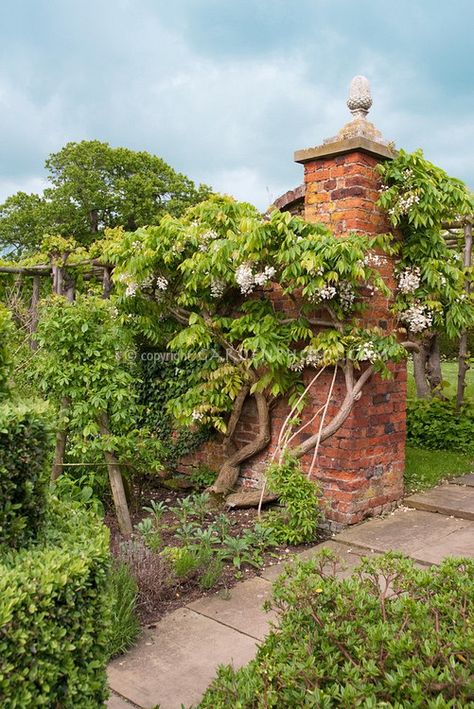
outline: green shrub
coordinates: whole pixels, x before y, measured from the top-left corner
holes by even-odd
[[[137,583],[130,571],[128,565],[123,562],[118,562],[111,567],[108,581],[110,596],[111,627],[109,636],[108,649],[110,657],[122,654],[132,646],[138,635],[140,627],[136,611],[136,606],[138,591]]]
[[[200,704],[201,709],[256,708],[330,707],[461,707],[474,706],[474,633],[472,625],[474,610],[474,559],[447,559],[440,566],[427,569],[416,568],[411,561],[393,553],[376,559],[366,559],[362,564],[363,574],[354,573],[350,579],[338,580],[331,573],[332,555],[328,552],[325,557],[294,565],[276,582],[272,606],[281,613],[280,625],[271,631],[260,647],[255,660],[239,671],[223,666]]]
[[[283,511],[269,511],[264,520],[264,525],[271,530],[279,543],[298,544],[313,541],[315,537],[320,516],[319,492],[317,486],[302,473],[299,461],[288,454],[282,463],[272,463],[267,470],[267,480],[270,489],[279,495],[279,500],[283,507]]]
[[[472,406],[465,405],[459,414],[455,411],[455,400],[442,401],[435,398],[431,400],[412,400],[408,402],[407,411],[407,443],[415,447],[437,450],[452,450],[465,453],[474,452],[474,410]]]
[[[39,407],[20,405],[6,402],[0,405],[0,544],[19,547],[35,537],[40,527],[45,508],[47,485],[47,475],[45,464],[51,441],[43,410]]]
[[[0,705],[5,709],[32,707],[91,708],[101,706],[107,696],[105,667],[108,659],[109,616],[106,587],[109,560],[107,531],[93,513],[77,506],[68,507],[54,499],[48,509],[44,526],[35,544],[19,551],[7,549],[0,558]]]

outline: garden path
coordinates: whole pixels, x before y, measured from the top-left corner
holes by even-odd
[[[111,694],[107,709],[151,708],[159,705],[161,709],[177,709],[197,703],[215,674],[217,666],[222,663],[232,663],[237,667],[247,663],[254,656],[258,644],[268,631],[273,615],[263,613],[262,604],[270,595],[272,583],[284,567],[285,563],[268,566],[261,575],[240,583],[230,590],[228,599],[218,594],[204,597],[168,615],[154,625],[144,630],[138,643],[131,651],[111,662],[108,671]],[[332,549],[342,557],[347,568],[340,575],[347,576],[362,557],[391,550],[403,552],[419,563],[428,565],[438,563],[448,555],[474,557],[474,474],[470,474],[423,493],[417,493],[405,499],[405,505],[384,518],[375,518],[345,530],[330,541],[318,545],[299,554],[299,558],[309,558],[323,547]]]

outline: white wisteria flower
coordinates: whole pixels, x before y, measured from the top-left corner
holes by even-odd
[[[398,279],[398,286],[400,291],[405,294],[413,293],[415,291],[419,288],[421,280],[420,268],[416,266],[416,267],[407,268],[399,274]]]
[[[210,288],[211,297],[216,299],[220,298],[223,294],[225,289],[225,283],[222,281],[217,279],[212,281]]]
[[[264,286],[275,274],[277,270],[271,266],[266,266],[264,271],[255,274],[254,279],[256,285]]]
[[[431,311],[424,305],[420,303],[415,303],[402,313],[401,320],[407,324],[410,331],[414,333],[419,333],[431,327],[433,319]]]
[[[371,253],[367,253],[363,260],[363,265],[368,266],[372,266],[379,267],[385,263],[385,258],[379,254]]]
[[[169,283],[167,279],[166,278],[162,276],[158,276],[156,279],[156,285],[159,290],[166,291],[168,287]]]
[[[126,289],[125,292],[125,296],[128,297],[133,297],[138,289],[138,284],[133,282],[128,284]]]
[[[240,288],[241,292],[245,295],[250,293],[254,290],[255,286],[265,286],[274,276],[277,270],[272,266],[266,266],[263,271],[254,273],[251,265],[247,262],[245,262],[236,269],[235,276],[236,281]]]
[[[362,361],[368,361],[374,363],[378,358],[378,354],[374,346],[374,342],[368,341],[370,342],[363,343],[360,347],[358,352],[359,356]]]
[[[338,289],[339,296],[343,310],[349,310],[352,306],[356,297],[356,293],[353,285],[346,281],[344,281],[339,284]]]
[[[196,410],[194,410],[191,415],[192,420],[197,422],[202,420],[204,417],[204,413],[200,411]]]
[[[235,279],[240,288],[242,294],[246,295],[252,292],[255,286],[254,275],[251,266],[247,263],[242,263],[236,270],[235,275]]]

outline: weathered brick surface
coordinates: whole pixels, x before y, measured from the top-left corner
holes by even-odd
[[[392,366],[393,380],[383,380],[378,376],[372,377],[345,423],[332,438],[322,443],[312,475],[322,489],[327,519],[339,524],[355,523],[370,515],[390,509],[402,495],[405,446],[406,365],[402,363]],[[305,219],[327,224],[340,237],[351,231],[373,234],[390,232],[390,226],[384,213],[376,206],[380,185],[376,158],[358,151],[333,158],[321,158],[305,164]],[[280,430],[289,409],[282,401],[272,413],[272,443],[267,451],[246,464],[242,473],[247,484],[254,484],[274,451]],[[377,326],[389,332],[393,326],[389,300],[378,293],[366,295],[370,306],[361,321],[369,326]],[[325,372],[318,381],[317,389],[312,392],[306,414],[308,420],[326,399],[333,372]],[[344,380],[340,372],[336,381],[326,419],[335,414],[345,394]],[[248,437],[249,426],[255,425],[255,409],[249,401],[237,434],[242,444]],[[393,262],[384,256],[380,270],[390,288],[394,288]],[[318,419],[301,433],[301,440],[317,431],[320,423]],[[304,471],[309,471],[312,464],[312,452],[302,459]],[[277,307],[284,309],[289,305],[275,293],[274,297]]]

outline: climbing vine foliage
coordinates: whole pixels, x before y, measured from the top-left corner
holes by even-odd
[[[203,360],[192,385],[173,405],[174,413],[185,422],[208,421],[221,431],[226,431],[226,417],[242,387],[274,397],[288,394],[291,400],[301,392],[303,368],[332,366],[349,358],[357,367],[368,361],[384,375],[388,375],[387,362],[405,355],[394,336],[376,328],[369,329],[358,326],[356,317],[367,307],[367,297],[377,289],[388,295],[388,290],[374,263],[373,249],[391,249],[388,236],[374,238],[353,234],[342,240],[337,238],[322,225],[308,223],[287,213],[274,212],[267,220],[249,205],[237,203],[227,197],[215,197],[193,209],[183,218],[164,217],[159,226],[140,229],[131,234],[112,233],[109,241],[103,244],[105,256],[116,264],[114,276],[120,296],[120,303],[133,327],[155,341],[159,341],[161,329],[169,329],[170,319],[177,327],[169,345],[171,349]]]
[[[426,160],[420,150],[410,154],[401,150],[396,158],[379,166],[383,182],[379,203],[387,212],[392,223],[401,233],[401,239],[398,245],[399,260],[397,269],[398,285],[395,309],[401,324],[413,338],[418,339],[430,330],[445,331],[449,337],[456,337],[464,329],[474,325],[474,297],[466,292],[466,279],[472,278],[472,269],[464,269],[459,251],[449,249],[444,236],[444,224],[459,221],[474,213],[474,200],[463,182],[447,175],[444,171]]]

